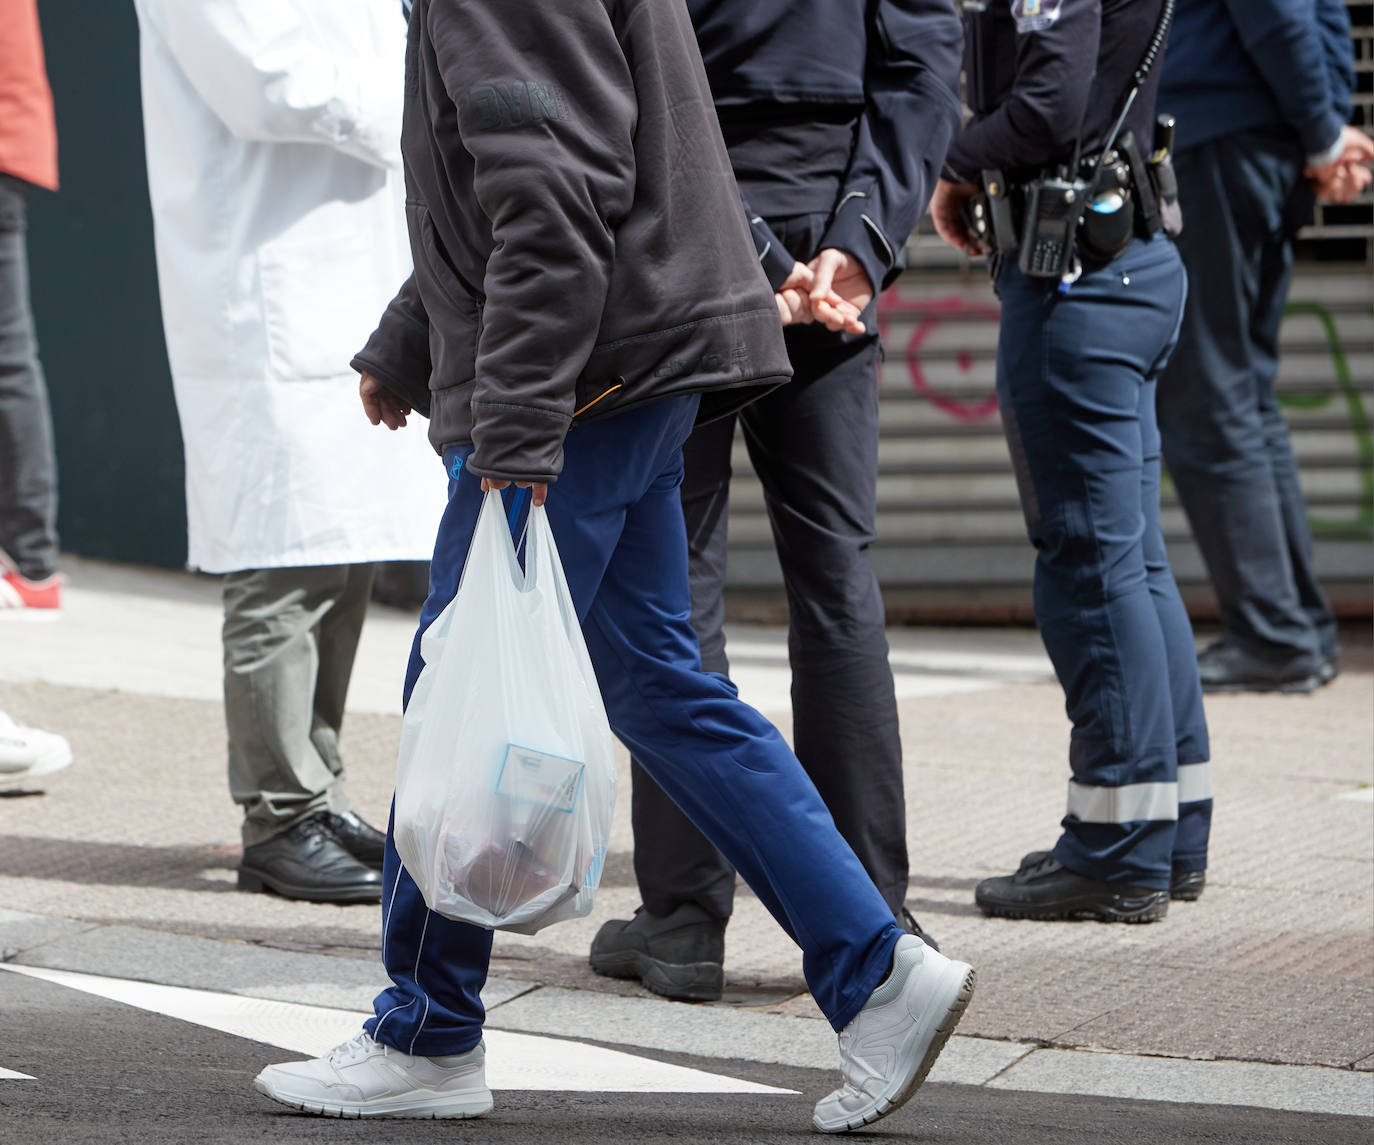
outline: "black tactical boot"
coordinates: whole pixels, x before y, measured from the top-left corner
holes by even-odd
[[[923,943],[932,949],[939,951],[938,943],[920,925],[912,914],[906,907],[902,907],[894,916],[894,921],[899,928],[921,939]]]
[[[715,918],[693,903],[686,903],[665,917],[655,916],[640,906],[632,920],[612,920],[604,923],[594,938],[589,959],[592,970],[606,977],[636,978],[648,989],[665,997],[688,1001],[717,1001],[723,992],[723,962],[725,919]]]
[[[1171,899],[1181,901],[1196,901],[1201,897],[1206,883],[1206,870],[1186,871],[1174,869],[1172,873],[1170,895]]]
[[[985,914],[1010,918],[1052,921],[1087,917],[1109,922],[1154,922],[1166,917],[1170,895],[1168,891],[1121,884],[1111,884],[1090,879],[1067,870],[1047,852],[1031,852],[1013,875],[984,879],[975,889],[975,900]]]

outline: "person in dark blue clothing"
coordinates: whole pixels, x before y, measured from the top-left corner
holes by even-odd
[[[1279,333],[1293,269],[1292,238],[1310,220],[1315,196],[1347,202],[1369,183],[1374,143],[1350,125],[1353,47],[1347,10],[1342,0],[1179,0],[1175,29],[1163,66],[1159,106],[1177,118],[1175,169],[1187,224],[1179,243],[1192,288],[1178,347],[1159,382],[1159,415],[1165,457],[1219,601],[1223,635],[1198,658],[1204,691],[1309,692],[1336,676],[1339,660],[1337,624],[1317,577],[1305,502],[1286,424],[1274,391]]]
[[[959,24],[950,0],[688,0],[718,115],[762,266],[782,302],[793,380],[735,415],[699,427],[688,441],[682,496],[690,547],[693,622],[708,670],[728,672],[723,621],[732,443],[738,423],[762,489],[788,598],[794,750],[901,927],[926,937],[905,907],[908,873],[902,749],[881,592],[868,555],[875,534],[878,434],[876,295],[897,274],[899,254],[926,205],[958,120]],[[598,973],[635,978],[660,995],[691,1000],[719,999],[723,986],[724,931],[734,903],[735,869],[637,765],[633,768],[634,865],[643,904],[632,920],[609,920],[594,939],[589,962]],[[824,298],[832,289],[860,312],[860,321],[847,323]]]
[[[1209,747],[1191,628],[1169,567],[1159,520],[1160,446],[1154,411],[1156,381],[1177,337],[1187,286],[1177,251],[1161,227],[1168,213],[1168,180],[1145,161],[1153,149],[1157,71],[1149,67],[1167,23],[1162,0],[995,0],[965,9],[970,102],[976,114],[953,143],[931,210],[940,236],[971,253],[983,250],[968,210],[983,184],[996,238],[991,271],[1002,304],[997,369],[999,403],[1030,538],[1036,549],[1033,608],[1072,720],[1068,806],[1055,847],[1026,855],[1015,874],[983,880],[975,891],[986,914],[1045,920],[1090,916],[1106,921],[1149,922],[1164,917],[1171,897],[1196,898],[1203,886],[1211,812]]]

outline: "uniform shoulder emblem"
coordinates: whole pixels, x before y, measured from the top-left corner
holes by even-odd
[[[1022,34],[1044,31],[1056,23],[1060,16],[1064,0],[1013,0],[1011,8],[1018,32]]]

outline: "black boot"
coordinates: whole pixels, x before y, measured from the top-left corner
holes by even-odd
[[[386,836],[360,818],[356,813],[350,811],[343,814],[325,812],[326,824],[344,850],[360,863],[380,872],[383,867]]]
[[[921,939],[923,943],[932,949],[939,951],[937,942],[920,925],[912,914],[906,907],[902,907],[894,916],[894,920],[899,928]]]
[[[637,978],[648,989],[667,998],[690,1001],[717,1001],[723,992],[723,962],[725,919],[715,918],[693,903],[686,903],[665,917],[655,916],[640,906],[632,920],[612,920],[604,923],[594,938],[589,959],[592,970],[606,977]]]
[[[1196,901],[1201,897],[1206,883],[1206,870],[1188,871],[1174,869],[1172,873],[1170,895],[1171,899],[1181,901]]]
[[[380,903],[382,880],[378,872],[362,864],[347,852],[329,828],[325,812],[319,812],[300,821],[287,830],[263,842],[245,847],[238,871],[238,889],[251,892],[270,891],[287,898],[315,902],[352,903]]]
[[[1198,670],[1203,691],[1209,693],[1267,692],[1294,693],[1310,693],[1334,677],[1337,670],[1335,664],[1303,655],[1280,664],[1264,660],[1246,651],[1236,644],[1223,639],[1213,643],[1198,655]]]
[[[1121,884],[1112,884],[1090,879],[1067,870],[1047,852],[1031,852],[1013,875],[984,879],[975,889],[975,900],[985,914],[1010,918],[1050,921],[1089,917],[1108,922],[1154,922],[1166,917],[1170,895],[1168,891]]]
[[[1170,899],[1180,901],[1197,901],[1202,895],[1206,881],[1206,869],[1187,871],[1174,867],[1171,876]],[[1022,860],[1021,867],[1035,865],[1050,857],[1051,851],[1037,851],[1026,854]]]

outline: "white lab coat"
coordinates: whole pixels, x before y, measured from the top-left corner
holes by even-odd
[[[147,159],[164,325],[186,456],[189,564],[206,571],[429,558],[445,495],[445,476],[420,423],[394,433],[367,423],[357,395],[357,377],[348,366],[410,270],[399,153],[405,30],[399,0],[135,0],[141,28],[141,71]]]

